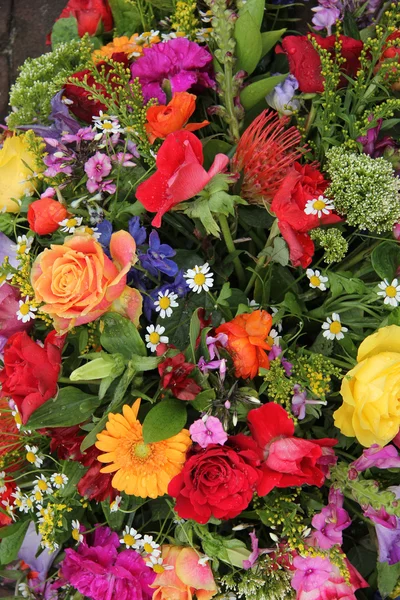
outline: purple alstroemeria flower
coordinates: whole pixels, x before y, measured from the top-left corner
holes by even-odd
[[[342,4],[336,0],[319,0],[319,6],[311,9],[315,14],[312,20],[312,23],[315,30],[320,31],[326,29],[328,36],[332,34],[332,28],[336,23],[336,21],[342,18]]]
[[[146,253],[139,256],[139,259],[143,267],[153,276],[158,276],[159,272],[160,272],[172,277],[176,275],[178,271],[178,265],[173,261],[169,259],[177,254],[173,248],[166,244],[161,244],[160,238],[158,234],[155,230],[152,230],[149,237],[149,247]]]
[[[397,520],[395,515],[392,515],[387,512],[384,506],[383,506],[378,510],[373,509],[370,505],[364,512],[364,516],[368,518],[374,522],[374,523],[393,530],[397,528]]]
[[[282,348],[279,346],[274,344],[271,349],[268,355],[269,360],[271,361],[281,357],[280,360],[281,364],[285,371],[286,376],[289,377],[291,376],[293,368],[293,364],[288,361],[284,356],[282,356],[283,352]]]
[[[78,147],[81,145],[82,141],[93,141],[94,137],[95,137],[95,133],[91,127],[84,127],[86,128],[81,128],[75,133],[69,133],[62,135],[61,140],[65,143],[76,143]]]
[[[21,546],[18,552],[18,558],[26,563],[32,571],[36,572],[37,576],[34,581],[35,581],[34,587],[37,588],[36,584],[44,582],[47,578],[47,574],[59,550],[50,553],[47,549],[41,550],[41,544],[42,536],[36,532],[35,525],[32,521],[28,528]]]
[[[386,562],[390,565],[400,562],[400,518],[395,517],[395,527],[393,527],[394,522],[382,512],[380,516],[382,517],[383,523],[378,523],[380,510],[373,513],[371,509],[367,516],[371,519],[371,514],[374,514],[373,521],[375,518],[375,528],[377,536],[379,549],[379,562]],[[388,488],[396,497],[396,499],[400,499],[400,486],[392,486]]]
[[[260,549],[259,546],[259,541],[255,532],[255,529],[249,534],[251,541],[252,552],[247,560],[243,560],[243,569],[247,570],[253,567],[256,563],[258,559],[261,555],[269,553],[274,551],[274,549],[270,549],[266,548]]]
[[[370,448],[364,450],[360,458],[351,463],[350,467],[355,469],[359,472],[361,472],[372,467],[376,467],[381,469],[400,468],[400,456],[398,451],[394,446],[390,444],[384,447],[381,447],[377,444],[373,444]]]
[[[295,416],[300,420],[304,419],[306,415],[306,405],[319,405],[317,404],[326,405],[326,401],[319,401],[315,400],[307,399],[307,395],[306,391],[301,391],[301,387],[299,384],[295,384],[293,390],[294,393],[292,399],[292,411]]]
[[[222,381],[224,381],[227,368],[225,359],[221,359],[218,348],[218,345],[225,347],[228,341],[228,335],[221,333],[214,337],[210,336],[206,336],[206,343],[211,361],[207,361],[202,355],[198,362],[198,367],[203,374],[207,374],[209,370],[219,370],[219,374]]]

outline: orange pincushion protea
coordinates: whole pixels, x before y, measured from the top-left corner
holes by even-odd
[[[137,417],[141,400],[137,399],[132,407],[123,405],[123,415],[109,413],[106,429],[97,435],[96,448],[107,453],[98,456],[98,460],[103,463],[111,463],[101,469],[102,474],[116,472],[111,483],[114,488],[127,494],[145,498],[156,498],[167,493],[168,485],[172,478],[181,471],[185,462],[186,452],[191,445],[191,441],[188,430],[184,429],[178,434],[168,439],[153,443],[145,444],[142,433],[142,426]]]
[[[94,51],[92,57],[95,63],[102,61],[106,58],[111,58],[113,54],[120,53],[125,53],[130,58],[139,58],[143,53],[143,49],[151,46],[152,44],[160,42],[160,38],[152,32],[146,32],[140,35],[137,33],[133,34],[130,38],[127,36],[123,36],[115,38],[109,43],[101,48]]]
[[[235,373],[236,377],[244,378],[254,378],[258,373],[260,368],[269,368],[269,360],[265,350],[270,350],[271,346],[268,343],[268,337],[272,324],[272,316],[267,312],[262,310],[258,310],[251,313],[241,314],[237,316],[231,321],[223,324],[216,329],[216,334],[223,333],[228,336],[228,341],[226,347],[232,356],[235,368]]]
[[[285,117],[280,117],[272,111],[266,110],[261,113],[245,131],[241,137],[232,161],[232,171],[239,173],[243,170],[243,181],[241,189],[241,196],[250,202],[262,204],[267,201],[271,201],[277,191],[289,168],[303,155],[299,146],[301,139],[301,135],[297,128],[293,126],[286,130],[285,127],[289,119]]]

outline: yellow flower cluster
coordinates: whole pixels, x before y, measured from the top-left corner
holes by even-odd
[[[190,39],[196,39],[196,32],[199,26],[199,22],[196,13],[196,2],[192,0],[177,0],[175,12],[172,18],[172,28],[179,32],[183,33]]]

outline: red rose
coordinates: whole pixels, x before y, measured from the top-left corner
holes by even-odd
[[[27,219],[31,230],[40,235],[46,235],[52,233],[58,229],[59,223],[67,217],[68,213],[67,209],[58,201],[49,197],[43,197],[31,203],[28,209]]]
[[[294,425],[293,421],[282,407],[275,403],[268,403],[257,409],[251,410],[248,415],[249,427],[253,438],[262,452],[264,459],[261,466],[262,477],[257,487],[257,492],[260,497],[269,493],[274,487],[283,488],[294,486],[300,486],[304,484],[320,486],[324,483],[325,477],[323,472],[317,465],[322,454],[321,445],[328,445],[336,440],[325,439],[315,443],[311,441],[294,437]]]
[[[161,379],[161,384],[164,389],[169,389],[175,397],[181,400],[191,401],[195,399],[202,389],[193,379],[188,377],[191,372],[195,369],[195,365],[192,363],[185,362],[185,357],[183,353],[179,353],[174,356],[166,359],[158,365],[158,369]]]
[[[26,332],[17,332],[9,338],[4,349],[4,367],[0,373],[0,382],[2,386],[1,396],[10,396],[16,404],[21,415],[23,424],[27,422],[31,414],[44,403],[56,394],[57,388],[57,382],[61,364],[61,351],[66,336],[58,336],[56,332],[52,331],[46,337],[43,348],[29,337]]]
[[[201,141],[191,132],[184,130],[180,130],[167,136],[158,152],[156,161],[157,171],[145,181],[139,185],[136,191],[136,197],[148,211],[157,213],[152,222],[153,226],[160,227],[162,216],[176,205],[197,195],[209,182],[214,175],[223,171],[229,162],[229,158],[223,154],[217,154],[211,167],[208,172],[203,167],[203,150]]]
[[[278,46],[276,50],[277,53],[286,53],[288,58],[290,73],[295,76],[299,84],[300,91],[306,93],[321,93],[324,89],[324,79],[321,73],[321,62],[317,50],[315,50],[308,36],[286,36],[282,42],[282,47]],[[359,57],[363,46],[363,42],[346,36],[340,35],[342,46],[341,56],[346,60],[342,67],[342,71],[347,75],[353,78],[360,67]],[[329,51],[334,55],[334,47],[336,40],[336,36],[332,35],[324,38],[316,34],[311,34],[320,47]],[[346,85],[346,81],[343,77],[340,85]]]
[[[64,88],[64,96],[73,102],[69,105],[69,109],[76,117],[85,122],[92,123],[93,117],[99,115],[100,110],[107,113],[107,107],[99,101],[91,99],[92,93],[76,85],[71,82],[66,84]],[[83,81],[85,77],[88,85],[94,88],[106,97],[110,96],[105,89],[100,83],[96,82],[91,70],[86,69],[72,75],[70,80],[74,78]],[[125,53],[114,53],[111,58],[116,61],[121,62],[128,66],[128,60]],[[105,62],[101,62],[96,65],[96,69],[100,70],[103,66],[105,75],[108,75],[112,67]],[[118,88],[118,82],[110,82],[113,89]]]
[[[242,434],[230,438],[224,446],[212,444],[203,449],[196,452],[188,458],[181,473],[174,477],[168,486],[168,493],[176,499],[175,510],[181,518],[192,519],[201,524],[207,523],[211,516],[225,520],[234,518],[247,508],[252,499],[254,491],[260,476],[258,468],[260,461],[260,454],[253,440]]]
[[[107,0],[69,0],[68,4],[63,10],[58,19],[75,17],[78,25],[78,33],[81,38],[87,33],[92,36],[95,36],[101,22],[102,23],[104,32],[108,32],[112,30],[113,26],[113,19],[111,9]]]

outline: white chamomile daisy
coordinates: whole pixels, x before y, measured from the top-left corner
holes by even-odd
[[[62,233],[63,232],[70,233],[74,233],[77,227],[80,227],[82,223],[83,218],[81,217],[70,217],[72,218],[67,218],[62,221],[58,223],[61,228]]]
[[[37,307],[33,306],[30,302],[29,296],[26,296],[25,299],[19,300],[19,308],[16,313],[17,317],[17,320],[21,320],[24,323],[28,322],[32,319],[36,318],[35,312],[37,311]]]
[[[30,463],[35,465],[38,469],[42,464],[43,462],[43,459],[41,455],[37,446],[32,446],[26,445],[25,448],[27,452],[26,456],[26,460]]]
[[[29,587],[27,583],[20,583],[18,586],[18,591],[20,595],[24,598],[33,598]]]
[[[16,519],[15,513],[14,512],[15,508],[12,504],[11,505],[9,500],[5,500],[7,501],[2,501],[2,504],[7,515],[11,517],[12,521],[15,521]]]
[[[117,119],[103,119],[105,120],[95,122],[95,127],[101,131],[93,138],[98,141],[104,134],[113,134],[122,133],[122,129]]]
[[[114,115],[109,115],[100,110],[98,115],[92,117],[93,123],[94,121],[94,126],[97,127],[97,124],[102,122],[103,121],[107,120],[116,121],[118,120],[118,117]]]
[[[277,329],[272,328],[269,333],[266,340],[269,345],[271,346],[276,345],[274,346],[279,346],[279,344],[281,337],[280,337],[278,332]]]
[[[122,500],[122,497],[118,495],[117,495],[114,500],[110,505],[110,513],[113,513],[118,511]]]
[[[172,570],[174,567],[171,565],[165,564],[162,557],[156,557],[152,555],[148,555],[150,556],[147,556],[145,561],[146,565],[147,566],[153,569],[155,573],[160,574],[167,570]]]
[[[151,325],[146,327],[147,332],[148,332],[145,336],[145,341],[147,342],[146,346],[153,352],[155,352],[157,347],[160,343],[168,343],[169,339],[166,335],[162,335],[165,331],[165,327],[158,325],[154,326],[152,323]]]
[[[30,511],[34,508],[34,501],[32,497],[24,496],[23,495],[21,505],[19,506],[19,510],[24,513],[28,513]]]
[[[0,275],[0,287],[8,281],[10,281],[13,277],[13,273],[5,273],[4,271],[4,273]]]
[[[397,277],[390,284],[387,279],[381,282],[378,286],[381,291],[377,292],[378,296],[384,297],[384,304],[391,305],[389,306],[397,307],[400,301],[400,287]]]
[[[281,321],[278,321],[278,322],[274,324],[274,326],[279,333],[282,332],[283,327]],[[275,307],[270,307],[270,311],[272,315],[273,319],[275,316],[279,311],[279,309]]]
[[[323,332],[323,336],[330,340],[334,340],[335,339],[340,340],[344,338],[344,333],[348,331],[348,328],[342,325],[340,319],[340,315],[337,313],[333,313],[331,318],[328,317],[322,325]]]
[[[160,545],[158,544],[154,541],[152,536],[148,535],[144,535],[144,536],[141,542],[141,547],[143,551],[150,555],[150,554],[156,558],[158,558],[161,554]]]
[[[317,215],[319,219],[323,215],[327,215],[335,209],[333,201],[321,195],[316,199],[308,200],[304,209],[305,214],[310,215]]]
[[[77,520],[72,520],[72,537],[77,543],[81,543],[83,540],[83,536],[80,532],[80,522]]]
[[[14,417],[16,426],[19,431],[22,425],[22,419],[20,414],[16,405],[15,405],[12,411],[12,416]]]
[[[30,497],[31,501],[36,504],[41,506],[43,502],[44,498],[43,492],[42,492],[38,489],[36,489],[34,488],[33,492]]]
[[[17,244],[13,246],[18,255],[29,254],[33,241],[33,237],[27,237],[26,235],[22,235],[17,237]]]
[[[324,291],[327,289],[325,283],[328,282],[328,277],[322,276],[319,270],[307,269],[306,274],[309,280],[309,286],[314,289],[317,288],[322,291]]]
[[[178,306],[176,300],[178,297],[178,295],[168,290],[164,292],[158,291],[158,299],[154,303],[157,312],[159,312],[161,318],[170,317],[173,311],[172,309]]]
[[[7,487],[5,483],[5,471],[1,471],[0,474],[0,494],[4,493],[6,491]]]
[[[136,549],[140,549],[141,543],[141,538],[142,538],[141,534],[137,532],[137,530],[132,527],[126,526],[123,533],[123,537],[120,539],[120,543],[125,545],[127,549],[132,548]]]
[[[96,241],[101,237],[101,233],[99,232],[97,227],[92,228],[92,227],[87,226],[83,226],[78,228],[75,230],[75,233],[83,233],[91,235]]]
[[[68,482],[68,478],[65,474],[59,473],[55,473],[50,477],[51,481],[56,488],[59,489],[63,488]]]
[[[184,274],[184,278],[185,278],[190,289],[194,292],[200,293],[204,289],[207,293],[213,285],[213,274],[210,270],[210,267],[208,263],[203,264],[205,265],[199,266],[195,265],[194,269],[190,269]]]
[[[37,476],[34,488],[34,489],[47,494],[51,494],[52,492],[52,488],[46,477],[42,474],[38,478]]]

